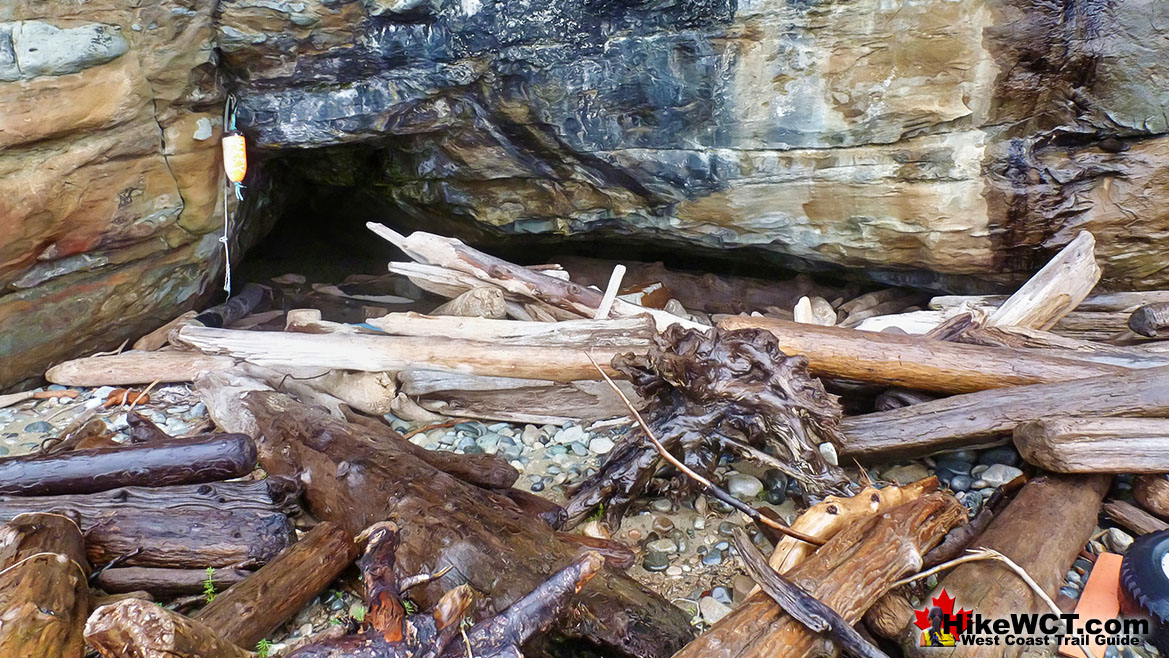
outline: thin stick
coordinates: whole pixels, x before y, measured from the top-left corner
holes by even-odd
[[[614,268],[602,299],[594,315],[594,319],[607,319],[614,300],[616,297],[622,280],[626,270],[624,264],[618,264]]]
[[[763,515],[753,508],[733,497],[713,483],[688,467],[667,451],[654,434],[635,407],[593,358],[590,353],[585,355],[614,392],[618,395],[660,455],[664,459],[680,471],[703,486],[709,494],[746,515],[754,521],[769,526],[790,537],[821,547],[825,543],[818,539],[794,530],[789,527]]]
[[[128,412],[132,412],[134,410],[138,403],[142,401],[143,397],[147,396],[150,391],[162,380],[156,378],[149,386],[136,396],[134,400],[129,407]],[[127,399],[129,394],[127,390]]]
[[[788,614],[814,632],[828,634],[840,648],[850,655],[860,658],[889,658],[886,654],[862,636],[834,610],[772,569],[766,559],[750,541],[741,528],[736,528],[733,534],[738,554],[748,573],[767,594]]]

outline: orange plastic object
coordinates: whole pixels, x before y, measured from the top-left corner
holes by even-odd
[[[1088,580],[1083,589],[1075,611],[1080,616],[1077,626],[1079,630],[1087,619],[1107,620],[1114,619],[1120,614],[1120,570],[1123,556],[1113,553],[1101,553],[1097,558]],[[1069,658],[1087,658],[1087,654],[1078,646],[1061,646],[1058,653]],[[1102,656],[1103,646],[1092,643],[1092,647],[1098,658]]]
[[[247,170],[247,163],[246,146],[244,136],[238,132],[233,131],[223,136],[222,143],[225,170],[229,180],[233,183],[239,183],[243,181]]]

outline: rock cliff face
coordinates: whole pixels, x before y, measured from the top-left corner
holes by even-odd
[[[1152,0],[166,0],[148,3],[13,1],[0,6],[0,304],[0,387],[35,374],[49,361],[123,340],[211,290],[222,259],[215,242],[222,217],[217,147],[224,86],[240,98],[240,125],[274,170],[404,212],[422,223],[460,223],[503,234],[606,232],[717,248],[751,246],[783,259],[854,267],[959,286],[975,280],[1016,281],[1084,227],[1096,233],[1107,283],[1116,286],[1165,287],[1169,202],[1169,3]],[[248,181],[260,202],[270,181]]]

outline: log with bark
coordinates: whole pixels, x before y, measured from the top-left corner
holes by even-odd
[[[1125,367],[1087,362],[1077,358],[1034,354],[1030,351],[950,343],[916,337],[796,323],[768,318],[742,316],[723,319],[718,325],[724,329],[765,329],[775,335],[783,353],[807,357],[809,370],[815,375],[841,378],[943,393],[962,393],[1002,387],[1072,380],[1097,375],[1128,372]]]
[[[1169,419],[1157,418],[1105,418],[1049,416],[1042,419],[1026,423],[1014,429],[1014,442],[1024,460],[1047,470],[1065,473],[1169,473]]]
[[[941,540],[949,530],[965,520],[965,510],[951,495],[932,493],[892,509],[865,522],[853,525],[840,532],[814,554],[787,574],[787,578],[838,613],[850,624],[858,622],[866,609],[898,579],[919,569],[924,554]],[[816,655],[833,655],[834,647],[824,638],[785,613],[764,593],[757,591],[674,657],[679,658],[742,658],[753,657],[794,658]]]
[[[251,647],[297,613],[357,558],[358,549],[349,533],[327,521],[319,524],[302,538],[246,580],[223,591],[191,617],[217,630],[221,638],[240,646]]]
[[[1169,518],[1169,477],[1163,474],[1150,474],[1136,477],[1133,484],[1133,496],[1140,506],[1156,515]]]
[[[1025,570],[1048,596],[1054,596],[1072,563],[1090,537],[1095,526],[1102,499],[1112,478],[1104,475],[1084,476],[1051,475],[1032,479],[972,545],[999,551]],[[940,580],[932,595],[944,591],[964,608],[971,609],[986,618],[1007,618],[1013,614],[1050,612],[1049,608],[1024,581],[1002,563],[995,561],[980,561],[959,565]],[[918,646],[921,630],[909,618],[902,633],[901,645],[907,657],[948,656],[999,658],[1023,655],[1026,646],[959,646],[954,648]]]
[[[127,486],[160,486],[203,483],[240,477],[251,472],[256,466],[256,449],[249,436],[238,434],[211,434],[155,443],[71,451],[52,455],[34,455],[0,459],[0,494],[47,495],[92,493]]]
[[[1161,367],[1050,384],[1040,384],[976,392],[913,405],[895,410],[845,418],[840,424],[843,435],[842,454],[861,458],[890,457],[898,455],[922,455],[950,448],[971,447],[992,441],[997,435],[1010,432],[1023,423],[1055,415],[1117,416],[1155,416],[1169,413],[1169,368]]]
[[[278,289],[249,281],[239,292],[223,303],[206,309],[195,316],[194,321],[204,326],[220,328],[227,327],[237,322],[249,314],[265,310],[278,300]]]
[[[219,425],[255,431],[262,465],[268,473],[291,477],[305,483],[307,505],[317,518],[334,522],[352,533],[389,518],[402,527],[402,544],[396,555],[399,573],[433,573],[448,565],[455,569],[434,583],[417,589],[416,600],[425,607],[437,603],[442,590],[466,582],[488,598],[476,617],[489,617],[522,597],[546,579],[555,567],[572,559],[577,549],[556,539],[550,527],[533,521],[503,496],[457,480],[390,443],[378,440],[362,427],[337,420],[282,395],[218,376],[209,376],[196,381],[205,401]],[[586,638],[615,652],[641,656],[669,656],[691,636],[684,616],[668,602],[624,576],[604,569],[579,595],[575,614],[563,632]]]
[[[771,334],[759,330],[701,332],[672,326],[657,338],[649,355],[621,355],[613,364],[633,382],[640,396],[651,401],[643,416],[666,450],[679,453],[684,464],[709,481],[722,455],[738,454],[781,470],[801,482],[807,490],[820,492],[842,488],[846,480],[840,468],[826,463],[819,448],[822,442],[836,443],[841,410],[834,397],[826,393],[821,383],[808,375],[802,358],[783,356]],[[644,492],[662,457],[640,429],[627,435],[606,457],[597,473],[573,488],[566,508],[571,527],[604,504],[607,520],[617,523],[630,502]],[[682,476],[679,485],[689,490],[696,482]]]
[[[179,596],[205,592],[207,582],[211,583],[216,591],[222,591],[244,580],[253,574],[249,570],[231,568],[216,568],[210,573],[205,569],[190,569],[135,567],[116,567],[103,570],[95,576],[95,585],[106,592],[113,594],[136,592],[146,592],[158,599],[167,599]]]
[[[27,658],[80,658],[84,652],[82,630],[88,610],[89,596],[87,581],[89,570],[80,529],[74,519],[58,514],[24,514],[0,526],[0,656]]]
[[[90,563],[103,566],[116,558],[127,556],[124,565],[178,568],[228,567],[241,564],[262,564],[282,551],[294,537],[291,523],[281,510],[285,505],[282,500],[273,501],[274,493],[282,498],[288,483],[243,482],[175,486],[155,489],[132,487],[85,495],[36,497],[0,496],[0,520],[9,520],[21,514],[36,512],[55,512],[79,516]]]
[[[113,604],[103,606],[94,611],[85,625],[85,641],[104,658],[173,658],[181,656],[204,658],[255,658],[253,654],[223,639],[213,628],[150,602],[137,599],[126,599]]]

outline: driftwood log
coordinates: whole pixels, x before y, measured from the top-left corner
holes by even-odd
[[[125,486],[161,486],[200,483],[236,478],[250,473],[256,466],[256,449],[250,438],[239,434],[212,434],[163,442],[64,452],[59,454],[16,457],[0,460],[0,494],[47,495],[92,493]]]
[[[94,611],[85,625],[85,641],[104,658],[173,658],[181,656],[204,658],[255,658],[253,654],[221,638],[213,628],[155,604],[138,599],[126,599],[110,605],[103,606]]]
[[[949,448],[968,447],[989,441],[999,434],[1011,432],[1021,424],[1054,415],[1129,416],[1156,416],[1169,412],[1169,368],[1161,367],[1050,384],[1040,384],[976,392],[913,405],[895,410],[845,418],[840,425],[844,438],[842,453],[860,458],[888,457],[896,455],[923,455]]]
[[[985,326],[1019,326],[1042,330],[1049,329],[1079,305],[1094,287],[1101,277],[1101,271],[1095,260],[1094,252],[1095,238],[1089,231],[1081,231],[1078,235],[988,317]]]
[[[246,570],[233,568],[217,568],[209,575],[206,569],[186,569],[139,567],[116,567],[101,571],[95,578],[95,585],[104,591],[113,594],[136,592],[147,592],[158,599],[172,598],[177,596],[204,592],[206,583],[210,580],[216,591],[222,591],[238,583],[251,576],[252,572]]]
[[[438,317],[409,313],[392,313],[382,317],[370,319],[367,323],[391,335],[446,338],[462,340],[477,340],[508,345],[586,348],[593,346],[612,346],[632,349],[650,346],[654,332],[653,321],[640,316],[599,320],[571,320],[553,323],[454,317]]]
[[[87,495],[34,497],[0,496],[0,521],[9,520],[21,514],[36,512],[53,512],[79,516],[90,562],[99,566],[119,557],[128,556],[124,564],[165,568],[229,567],[234,565],[263,563],[274,557],[290,543],[293,537],[292,525],[272,495],[282,496],[288,486],[284,481],[240,482],[187,485],[154,489],[131,487]]]
[[[54,514],[26,514],[0,526],[0,656],[27,658],[80,658],[84,652],[82,631],[88,609],[89,596],[87,582],[89,571],[80,530],[72,518]]]
[[[44,376],[51,383],[72,386],[93,386],[146,384],[157,381],[163,383],[192,381],[200,372],[226,371],[234,367],[235,361],[229,357],[211,356],[196,352],[173,350],[143,351],[134,350],[115,355],[85,357],[64,362],[50,368]]]
[[[471,603],[471,589],[464,584],[444,593],[431,613],[407,613],[401,602],[401,595],[412,583],[429,581],[437,576],[425,574],[410,578],[400,578],[395,574],[396,558],[400,542],[398,526],[384,521],[363,532],[370,538],[361,562],[368,611],[363,630],[355,635],[333,638],[305,646],[290,654],[288,658],[426,658],[476,656],[483,658],[500,658],[520,656],[520,646],[535,634],[546,629],[559,617],[575,594],[600,572],[604,561],[595,552],[582,555],[502,612],[476,624],[463,632],[459,642],[460,621]]]
[[[1133,484],[1133,497],[1142,507],[1150,512],[1159,516],[1169,518],[1169,478],[1163,474],[1138,475]]]
[[[1169,524],[1138,507],[1128,502],[1119,500],[1111,500],[1102,505],[1106,515],[1119,524],[1139,535],[1169,530]]]
[[[996,550],[1005,555],[1025,570],[1049,596],[1054,596],[1073,561],[1088,540],[1095,526],[1102,498],[1111,480],[1110,476],[1076,476],[1054,475],[1036,478],[1028,482],[1002,513],[998,515],[972,546]],[[943,588],[962,608],[971,609],[984,617],[995,619],[1028,612],[1044,613],[1051,611],[1023,580],[1002,563],[994,561],[980,561],[960,565],[943,577],[932,595],[937,595]],[[909,618],[902,634],[901,645],[907,657],[1007,658],[1021,655],[1027,648],[1023,646],[998,646],[918,647],[920,630]]]
[[[556,565],[572,560],[577,549],[556,539],[551,528],[522,513],[507,497],[463,483],[413,456],[369,434],[362,427],[337,420],[282,395],[210,375],[196,381],[213,416],[221,426],[255,431],[264,470],[306,482],[306,501],[316,517],[333,522],[352,533],[389,518],[402,527],[401,546],[396,555],[399,573],[433,573],[448,565],[454,569],[434,583],[418,588],[414,599],[424,606],[436,604],[443,588],[468,583],[488,598],[475,614],[480,618],[491,617],[532,590],[549,576]],[[665,600],[620,574],[605,570],[576,598],[579,612],[564,630],[619,652],[641,656],[669,656],[686,642],[691,633],[683,615]]]
[[[222,638],[239,646],[251,647],[298,612],[357,558],[358,549],[349,533],[327,521],[321,523],[248,579],[220,593],[192,617],[217,631]]]
[[[786,575],[788,579],[834,610],[850,624],[859,621],[866,609],[898,579],[919,569],[924,554],[941,540],[949,530],[965,520],[965,510],[952,496],[933,492],[864,522],[853,525],[840,532],[814,554]],[[827,640],[785,613],[765,594],[757,591],[705,633],[685,647],[675,658],[793,658],[816,655],[833,655],[834,649]]]
[[[483,419],[522,423],[563,425],[568,422],[585,423],[627,415],[628,411],[606,383],[598,381],[581,381],[562,383],[537,380],[475,376],[414,369],[399,374],[402,392],[414,399],[424,409],[450,417]],[[628,382],[618,382],[630,398],[636,395]]]
[[[1169,419],[1155,418],[1085,418],[1065,417],[1048,417],[1021,425],[1014,430],[1014,442],[1022,457],[1028,462],[1050,471],[1068,473],[1169,473]]]
[[[784,354],[805,356],[812,374],[943,393],[965,393],[995,388],[1078,379],[1098,375],[1129,372],[1121,366],[1087,362],[1075,358],[1037,355],[1025,350],[986,347],[923,339],[919,337],[797,323],[761,317],[737,316],[723,319],[718,325],[725,329],[763,328],[775,335]]]

